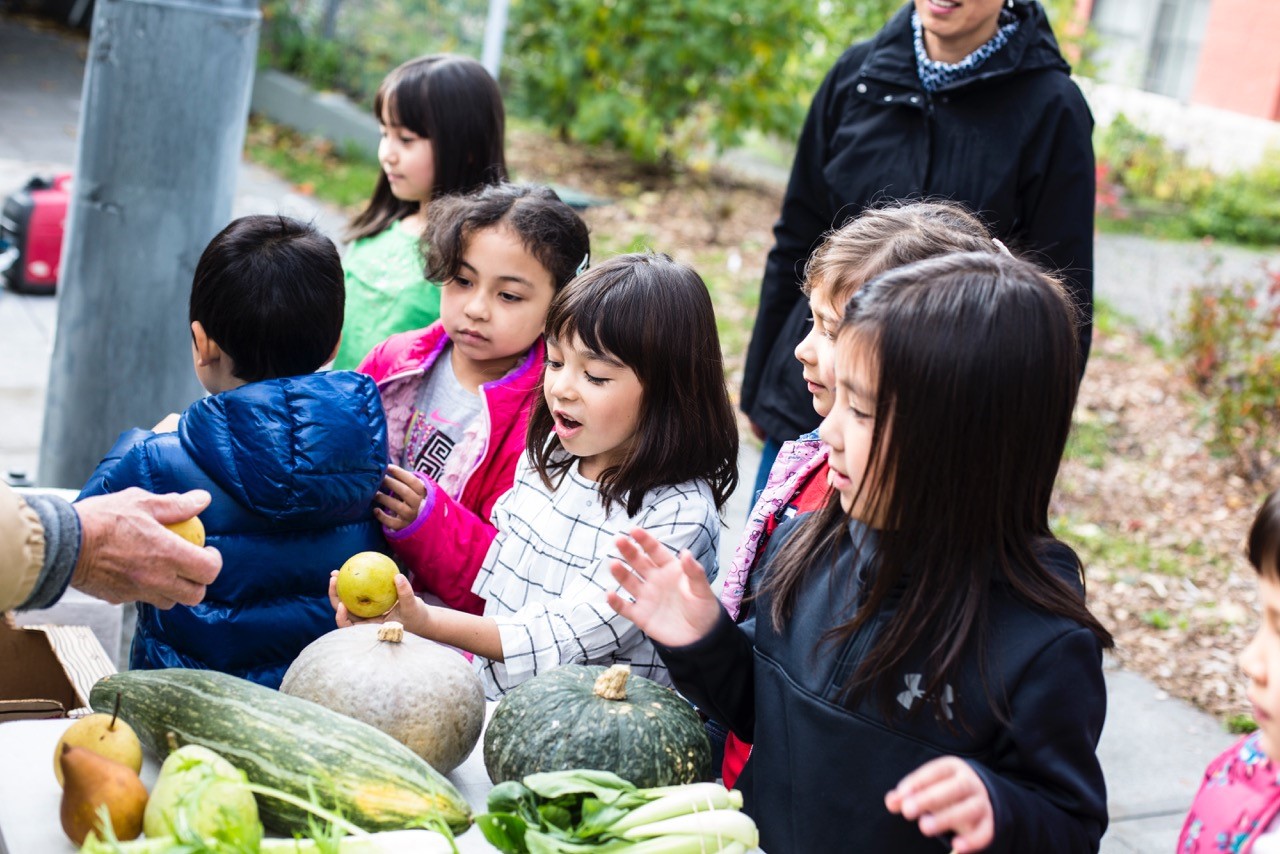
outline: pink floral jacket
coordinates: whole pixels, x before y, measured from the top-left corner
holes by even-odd
[[[1177,849],[1180,854],[1206,854],[1220,852],[1243,854],[1251,851],[1257,838],[1265,833],[1280,812],[1280,769],[1259,747],[1259,733],[1255,732],[1239,741],[1213,761],[1207,768],[1203,782],[1183,826]]]

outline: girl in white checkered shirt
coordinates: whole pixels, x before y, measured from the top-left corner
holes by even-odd
[[[474,573],[473,592],[486,601],[483,617],[428,605],[415,597],[407,577],[398,577],[399,603],[383,619],[399,619],[409,631],[474,653],[491,699],[529,678],[561,664],[630,664],[634,673],[669,685],[666,669],[646,636],[607,606],[606,593],[619,590],[608,569],[617,552],[615,538],[639,525],[675,551],[687,550],[714,574],[720,524],[719,511],[736,485],[737,429],[724,380],[723,363],[710,296],[698,273],[664,255],[647,253],[618,256],[579,276],[556,297],[547,316],[547,357],[543,388],[530,417],[526,453],[517,466],[514,485],[494,506],[492,518],[497,534],[478,567],[430,567],[430,572]],[[339,626],[353,622],[330,587]],[[400,513],[415,515],[412,497]],[[441,548],[442,560],[459,551]]]

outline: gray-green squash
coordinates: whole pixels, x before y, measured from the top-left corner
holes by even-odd
[[[379,624],[366,623],[329,632],[308,645],[292,663],[281,682],[280,692],[314,702],[382,730],[430,763],[437,771],[447,774],[461,764],[476,746],[484,723],[485,707],[483,685],[467,660],[455,650],[404,631],[398,622]]]
[[[602,666],[565,665],[529,680],[509,692],[496,708],[484,735],[484,758],[487,771],[494,784],[542,772],[581,769],[610,771],[642,788],[689,783],[714,779],[709,741],[699,717],[687,701],[672,690],[641,677],[630,677],[626,665]]]

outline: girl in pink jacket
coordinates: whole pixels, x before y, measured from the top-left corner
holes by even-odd
[[[453,564],[478,567],[496,533],[489,516],[497,498],[511,487],[517,460],[523,451],[530,405],[539,391],[546,349],[542,335],[548,307],[557,292],[586,267],[589,257],[588,229],[582,219],[549,188],[503,184],[463,197],[448,197],[433,202],[423,244],[427,245],[426,279],[441,282],[441,320],[429,327],[394,335],[373,349],[357,369],[377,381],[387,419],[390,466],[374,511],[384,526],[389,545],[409,571],[416,589],[437,595],[449,607],[479,614],[485,603],[471,592],[473,578],[433,573],[423,556],[446,548],[459,554]],[[404,511],[406,505],[421,506],[415,515]]]

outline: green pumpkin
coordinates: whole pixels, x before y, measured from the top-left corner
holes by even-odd
[[[672,690],[640,677],[631,677],[625,664],[611,667],[566,665],[531,679],[509,692],[495,709],[484,736],[484,760],[490,779],[496,784],[535,773],[579,769],[610,771],[642,788],[712,780],[711,749],[702,722],[689,703]]]

